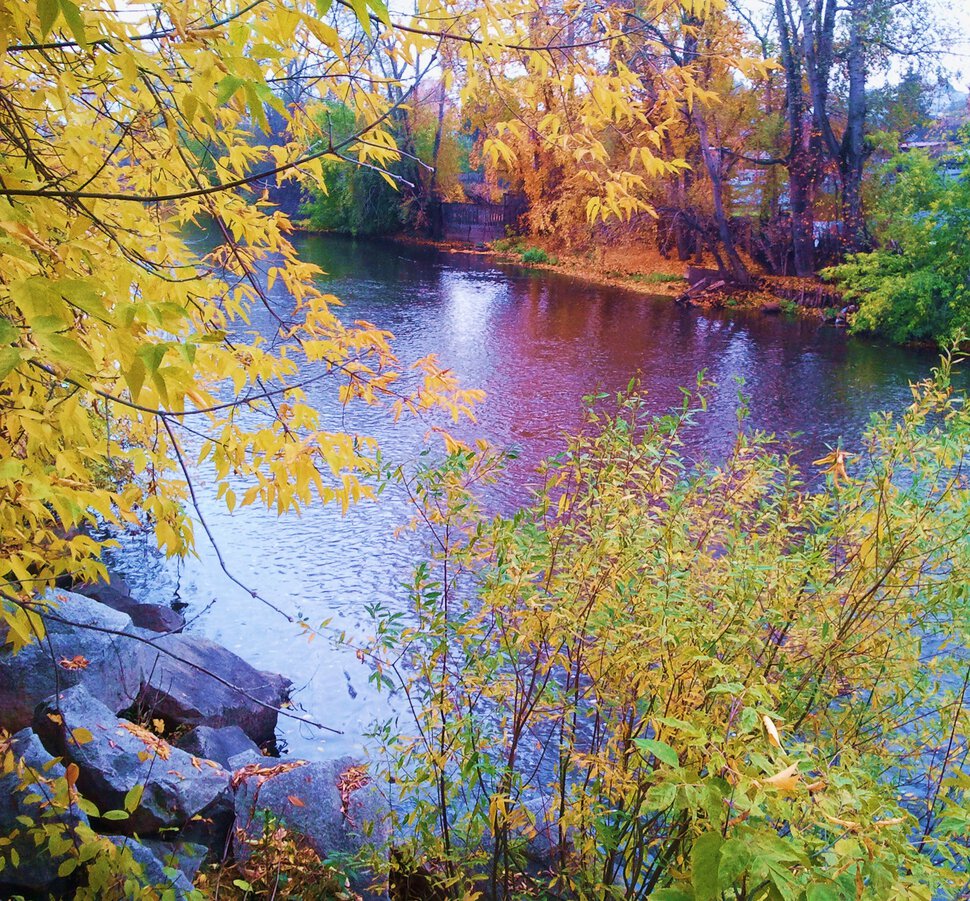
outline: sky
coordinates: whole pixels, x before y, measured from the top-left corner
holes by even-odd
[[[962,92],[966,92],[970,83],[970,0],[931,0],[940,21],[949,25],[953,33],[952,39],[945,48],[939,59],[940,65],[947,71],[952,87]],[[755,14],[773,6],[773,0],[740,0],[741,4]],[[905,70],[905,62],[900,69]],[[905,4],[910,0],[902,0]]]

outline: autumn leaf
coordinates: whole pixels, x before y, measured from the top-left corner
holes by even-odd
[[[76,785],[79,774],[79,768],[76,763],[72,762],[65,768],[65,779],[67,784],[69,795],[69,799],[72,804],[76,802]]]
[[[847,453],[840,448],[834,450],[825,456],[817,460],[813,461],[813,465],[822,467],[822,472],[827,475],[831,475],[835,486],[839,485],[840,481],[850,482],[851,480],[847,474],[846,465],[847,460],[853,455]]]
[[[763,780],[761,784],[775,788],[783,792],[790,793],[795,791],[802,779],[797,762],[768,778]]]
[[[768,716],[764,714],[762,721],[770,743],[777,748],[781,749],[782,747],[778,730],[772,719]]]
[[[83,655],[77,655],[71,658],[63,657],[58,661],[58,665],[62,668],[71,671],[82,670],[88,668],[89,662]]]

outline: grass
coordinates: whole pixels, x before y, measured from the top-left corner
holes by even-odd
[[[530,264],[541,264],[558,265],[558,257],[549,254],[543,249],[529,246],[524,243],[521,238],[509,237],[492,242],[491,247],[495,252],[519,255],[523,263]]]
[[[631,275],[630,278],[633,281],[646,284],[660,284],[684,281],[684,276],[680,274],[661,272],[652,272],[644,274],[639,273]]]

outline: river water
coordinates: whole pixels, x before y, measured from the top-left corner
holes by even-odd
[[[535,463],[561,449],[561,436],[580,423],[581,397],[596,390],[616,391],[638,373],[658,414],[679,403],[681,385],[691,385],[702,368],[719,384],[711,395],[711,411],[692,432],[687,453],[717,457],[728,449],[736,422],[738,378],[743,378],[753,425],[790,438],[804,465],[841,439],[850,450],[874,410],[901,410],[910,399],[909,382],[927,376],[936,356],[856,338],[808,320],[750,312],[705,312],[681,309],[671,299],[646,297],[623,289],[596,286],[552,273],[499,264],[482,256],[440,252],[396,244],[309,236],[299,240],[300,253],[326,270],[325,288],[343,300],[342,319],[366,320],[395,333],[394,351],[405,362],[433,352],[468,385],[487,390],[474,431],[502,447],[517,447],[519,455],[496,494],[494,503],[507,509],[525,500]],[[424,550],[416,537],[394,539],[393,532],[409,515],[404,497],[389,493],[342,516],[336,508],[316,508],[284,519],[252,506],[230,514],[215,499],[207,471],[197,473],[199,502],[232,574],[275,604],[315,625],[327,620],[334,629],[365,635],[371,630],[364,606],[377,602],[400,609],[406,602],[404,584]],[[188,604],[189,630],[224,644],[259,668],[281,672],[296,683],[295,703],[312,718],[342,732],[338,736],[281,718],[280,730],[290,754],[312,755],[360,752],[367,725],[395,709],[367,683],[368,672],[351,651],[319,638],[312,641],[225,576],[199,529],[199,557],[177,565],[161,565],[146,545],[129,547],[123,563],[140,593],[164,600],[175,595]],[[408,419],[394,426],[381,411],[339,411],[320,389],[330,425],[377,436],[387,457],[405,463],[419,453],[427,424]],[[252,325],[271,336],[273,319],[261,310]],[[290,298],[276,295],[282,315],[290,313]]]

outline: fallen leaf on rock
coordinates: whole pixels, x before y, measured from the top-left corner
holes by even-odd
[[[165,741],[147,729],[137,724],[125,721],[121,721],[120,726],[140,740],[145,746],[149,757],[153,754],[164,760],[169,760],[171,753],[171,746]]]
[[[356,765],[349,768],[338,776],[336,783],[341,799],[341,812],[352,826],[356,826],[348,813],[348,806],[351,794],[368,784],[371,780],[364,765]]]
[[[86,669],[90,662],[82,655],[77,655],[71,658],[63,657],[58,661],[58,665],[63,669],[73,671]]]
[[[266,767],[256,763],[249,764],[234,772],[231,779],[231,785],[234,789],[248,779],[255,777],[259,786],[276,776],[305,765],[306,761],[291,761],[271,767]]]

